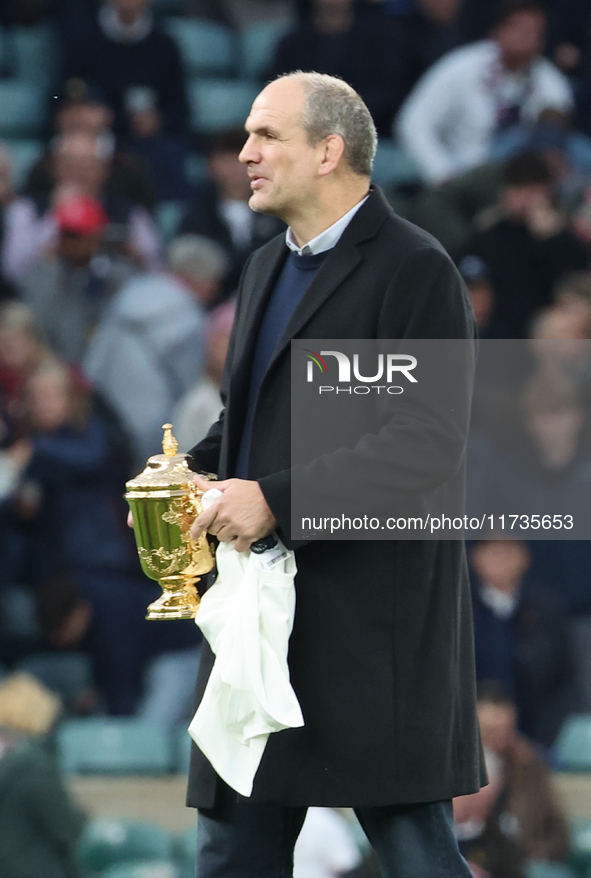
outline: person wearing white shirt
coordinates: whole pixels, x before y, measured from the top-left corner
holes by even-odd
[[[547,19],[544,9],[536,0],[512,0],[504,5],[492,38],[467,45],[449,53],[426,72],[407,99],[396,120],[396,132],[403,147],[415,161],[425,182],[436,185],[486,161],[495,135],[520,122],[535,122],[542,111],[550,107],[568,113],[573,105],[572,92],[567,79],[553,64],[541,56],[544,47]]]

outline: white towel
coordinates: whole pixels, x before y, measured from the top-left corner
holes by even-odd
[[[258,555],[249,551],[239,554],[231,544],[221,543],[216,552],[218,577],[202,599],[196,621],[209,643],[216,658],[202,701],[189,727],[189,733],[222,779],[242,796],[250,796],[254,779],[270,733],[304,724],[301,709],[290,682],[287,660],[288,643],[293,625],[295,606],[294,580],[296,569],[294,554],[279,543],[275,548]]]

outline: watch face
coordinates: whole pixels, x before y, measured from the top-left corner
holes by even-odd
[[[274,547],[277,543],[276,538],[272,535],[267,536],[267,537],[259,539],[255,543],[251,544],[250,550],[256,554],[260,554]]]

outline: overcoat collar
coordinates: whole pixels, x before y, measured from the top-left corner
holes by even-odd
[[[269,370],[293,338],[297,337],[306,324],[362,260],[357,244],[374,237],[388,217],[392,216],[392,210],[379,187],[372,187],[368,199],[353,217],[340,239],[321,267],[296,309],[283,335],[279,341],[269,364]],[[268,251],[264,260],[260,260],[255,286],[243,291],[246,299],[242,322],[243,329],[237,338],[236,365],[236,375],[249,374],[249,359],[252,354],[265,308],[280,273],[288,252],[283,234],[268,244]]]

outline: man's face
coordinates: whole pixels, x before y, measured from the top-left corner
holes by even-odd
[[[150,7],[151,0],[111,0],[111,3],[118,11],[122,21],[133,21]]]
[[[57,184],[69,184],[84,193],[94,194],[100,190],[108,174],[109,162],[97,156],[97,138],[84,133],[79,132],[64,137],[58,148],[53,160],[53,169]]]
[[[253,210],[277,216],[289,223],[292,217],[297,216],[303,207],[310,204],[319,177],[318,173],[322,152],[322,145],[311,146],[301,125],[301,120],[304,103],[304,93],[301,84],[296,79],[283,79],[272,83],[262,91],[253,104],[245,126],[249,136],[239,156],[240,161],[247,165],[252,194],[248,203]]]
[[[471,556],[472,564],[482,581],[503,591],[511,593],[518,587],[530,564],[529,554],[525,545],[517,541],[503,540],[489,540],[478,544],[474,549]]]
[[[546,34],[546,19],[543,13],[533,10],[523,10],[512,15],[499,25],[496,36],[504,62],[509,69],[515,70],[525,66],[544,51]]]
[[[518,222],[525,222],[537,207],[551,204],[552,194],[552,186],[548,183],[533,183],[528,185],[514,186],[507,186],[502,194],[502,203],[511,220]]]

